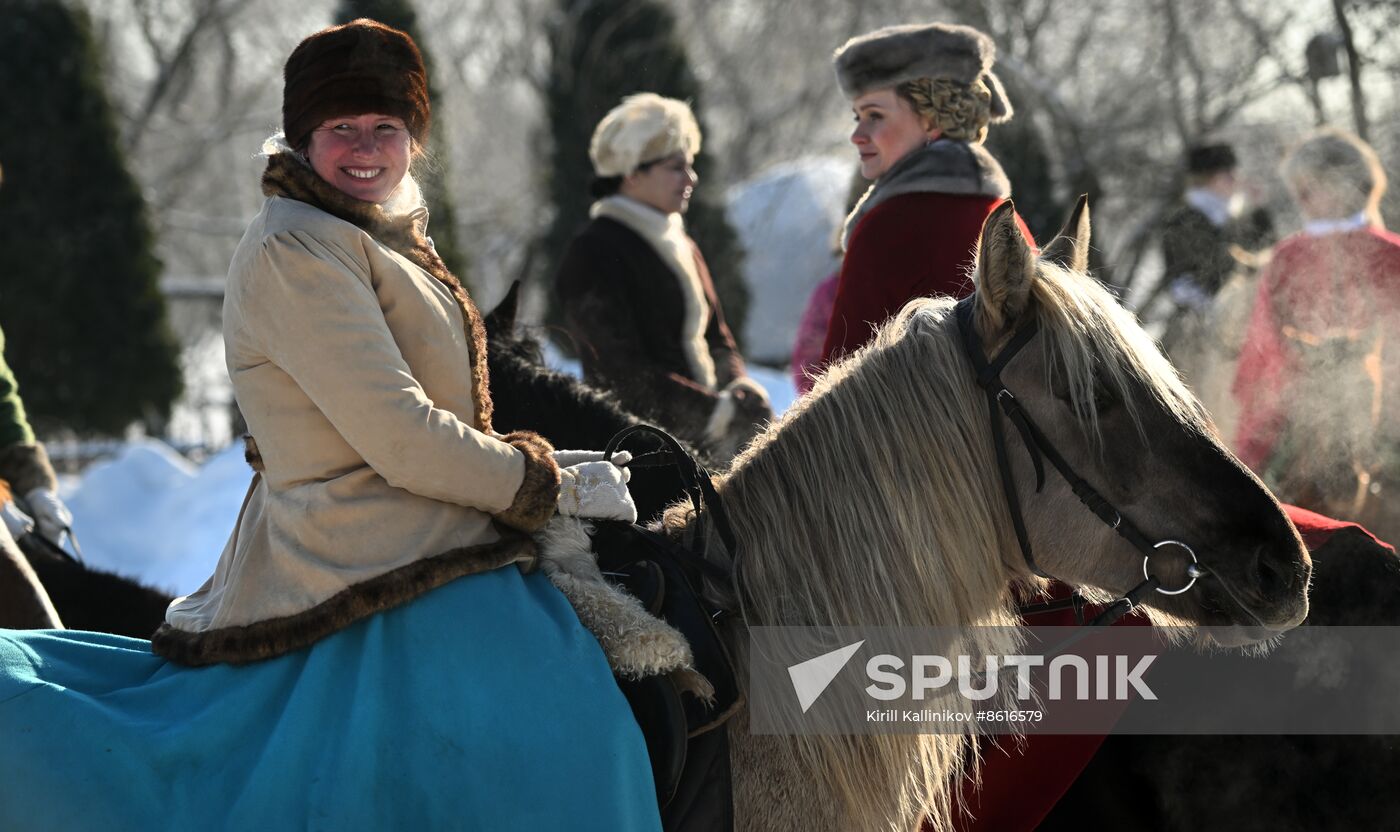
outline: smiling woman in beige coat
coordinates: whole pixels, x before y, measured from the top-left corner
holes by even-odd
[[[430,114],[422,58],[409,36],[366,19],[307,37],[286,62],[281,149],[270,154],[262,183],[267,199],[235,252],[226,289],[224,332],[229,373],[251,432],[256,475],[215,573],[195,594],[175,600],[151,643],[87,633],[0,634],[0,828],[421,828],[657,830],[660,822],[645,744],[597,642],[535,563],[534,532],[555,514],[635,520],[622,471],[595,455],[555,451],[537,434],[492,432],[484,333],[475,305],[424,236],[427,216],[409,169],[427,134]],[[89,798],[71,801],[75,781]]]

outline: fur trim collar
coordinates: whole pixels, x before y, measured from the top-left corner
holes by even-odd
[[[842,249],[846,248],[852,234],[862,218],[870,211],[886,200],[903,194],[928,192],[958,195],[978,195],[1006,199],[1011,193],[1010,182],[999,163],[983,146],[949,139],[940,139],[910,153],[896,163],[869,188],[846,220],[842,237]]]
[[[326,182],[293,152],[278,152],[270,155],[262,181],[262,192],[269,197],[278,196],[306,203],[358,227],[435,278],[451,292],[461,308],[471,359],[476,428],[483,432],[491,432],[492,401],[489,394],[485,328],[479,312],[459,280],[448,270],[425,234],[428,210],[420,206],[402,214],[392,214],[377,204],[355,199]]]
[[[605,217],[623,224],[647,241],[676,276],[683,297],[685,313],[679,338],[693,379],[711,391],[717,388],[716,370],[705,336],[711,313],[697,269],[694,244],[685,232],[683,219],[679,213],[666,215],[625,196],[615,195],[598,200],[589,210],[592,218]]]

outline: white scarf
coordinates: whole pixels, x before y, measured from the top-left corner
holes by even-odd
[[[591,206],[590,213],[591,218],[607,217],[624,225],[646,240],[676,276],[684,302],[684,316],[679,340],[694,380],[712,391],[717,387],[716,371],[705,337],[711,311],[704,295],[696,265],[693,244],[685,232],[683,219],[679,213],[667,215],[637,201],[619,194],[600,199]]]
[[[1189,188],[1184,195],[1184,201],[1201,213],[1216,227],[1223,227],[1238,214],[1243,201],[1238,195],[1228,198],[1206,188]]]

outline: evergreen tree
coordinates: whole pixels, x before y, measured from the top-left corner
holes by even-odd
[[[587,149],[595,126],[624,96],[644,91],[689,101],[705,134],[699,86],[677,34],[674,14],[655,0],[559,0],[560,13],[549,33],[552,58],[546,101],[550,140],[548,194],[556,215],[541,242],[541,279],[551,282],[571,238],[587,222],[593,172]],[[710,162],[704,143],[694,165],[700,180],[686,216],[687,229],[703,253],[716,285],[727,322],[737,338],[742,332],[750,295],[742,277],[742,248],[724,213],[722,188],[708,177]],[[550,319],[557,322],[559,311],[551,309]]]
[[[337,24],[361,18],[368,18],[407,33],[419,47],[428,73],[428,86],[433,115],[429,144],[431,164],[417,176],[430,212],[430,234],[439,255],[450,270],[471,290],[468,272],[470,264],[468,255],[457,245],[455,207],[450,193],[449,178],[450,149],[444,137],[445,120],[442,116],[442,99],[433,80],[434,70],[432,58],[418,30],[417,15],[410,0],[341,0],[336,16]]]
[[[153,253],[153,233],[140,189],[124,165],[112,111],[101,83],[98,55],[86,14],[59,0],[9,0],[3,4],[5,24],[0,27],[0,74],[5,86],[0,111],[7,128],[0,131],[0,159],[6,180],[0,191],[0,326],[5,334],[7,359],[18,379],[27,410],[40,433],[62,426],[84,433],[120,434],[132,421],[163,422],[182,387],[178,348],[167,323],[165,304],[157,284],[161,266]]]

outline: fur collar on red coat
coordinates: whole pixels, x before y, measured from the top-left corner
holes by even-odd
[[[358,227],[438,280],[451,292],[463,312],[464,326],[471,355],[472,394],[475,407],[476,428],[484,433],[491,433],[492,404],[489,392],[486,347],[486,331],[479,312],[459,280],[449,271],[424,233],[421,221],[426,215],[426,210],[397,215],[387,214],[380,205],[353,198],[326,182],[306,163],[289,151],[271,154],[261,183],[264,196],[279,196],[309,204]]]
[[[869,211],[890,198],[904,194],[930,192],[957,195],[975,195],[1004,199],[1010,196],[1011,190],[1009,179],[996,159],[981,145],[947,139],[940,139],[911,152],[897,162],[868,189],[846,220],[842,238],[843,251],[860,221]]]

